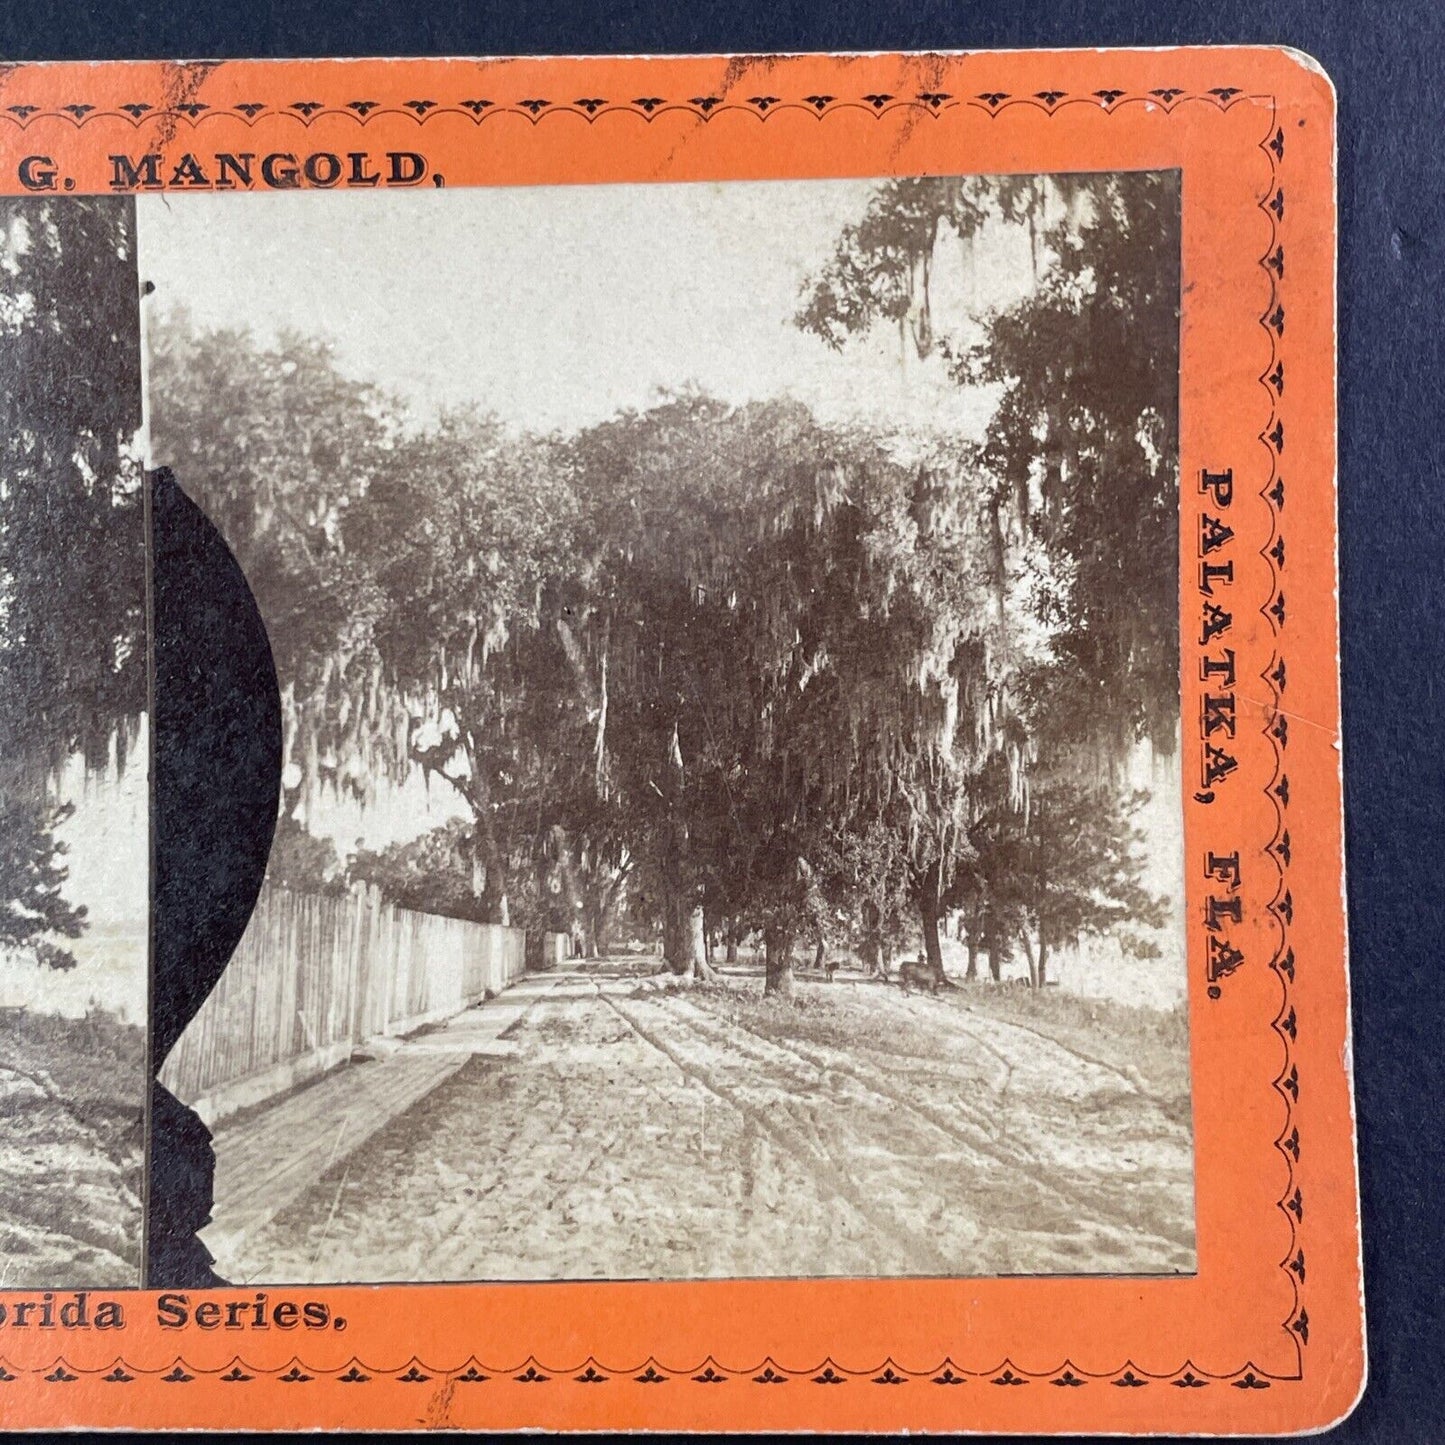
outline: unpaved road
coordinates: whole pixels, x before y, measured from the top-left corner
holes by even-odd
[[[986,987],[922,997],[867,983],[804,986],[800,1006],[763,1002],[756,980],[688,990],[600,974],[565,978],[508,1034],[515,1056],[474,1058],[217,1265],[233,1282],[1190,1272],[1194,1268],[1192,1158],[1184,1061],[1162,1086],[1133,1067],[1130,1040],[1114,1031],[1098,1039],[1015,1015]]]
[[[98,1123],[93,1109],[81,1113],[44,1070],[0,1065],[0,1289],[137,1287],[140,1281],[141,1205],[139,1196],[141,1103],[113,1105]],[[139,1080],[123,1080],[136,1095],[141,1091]]]

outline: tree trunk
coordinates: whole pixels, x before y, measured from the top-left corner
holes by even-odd
[[[663,955],[667,968],[673,973],[680,976],[690,973],[692,966],[691,908],[672,877],[665,879],[663,906]]]
[[[690,942],[689,971],[693,977],[705,981],[715,981],[718,976],[708,956],[709,950],[704,911],[700,904],[691,908],[687,919]]]
[[[882,945],[880,935],[875,931],[868,931],[863,937],[860,950],[861,959],[870,975],[877,976],[882,973]]]
[[[1047,977],[1048,946],[1045,934],[1041,931],[1039,941],[1037,959],[1037,987],[1042,988],[1047,984]]]
[[[708,981],[714,980],[718,977],[707,956],[707,944],[703,909],[684,894],[673,893],[666,897],[664,908],[664,957],[666,969],[680,977],[689,976]]]
[[[862,909],[863,933],[860,950],[861,959],[870,976],[886,976],[883,960],[883,943],[880,912],[875,903],[865,900]]]
[[[482,905],[487,921],[504,926],[510,926],[509,907],[501,868],[498,864],[488,863],[484,869],[485,876],[481,897]]]
[[[590,957],[598,958],[605,957],[609,949],[611,926],[616,916],[625,881],[631,869],[631,863],[626,863],[612,877],[601,882],[594,881],[585,893],[583,913],[591,948]]]
[[[976,935],[970,930],[967,940],[967,955],[966,980],[975,981],[978,977],[978,958],[979,950]]]
[[[472,893],[478,900],[483,916],[489,923],[510,926],[509,907],[506,890],[506,872],[503,852],[489,816],[479,815],[476,810],[486,804],[488,797],[484,791],[479,798],[467,795],[473,809],[474,823],[470,837],[470,847],[472,870]]]
[[[736,924],[730,924],[727,929],[725,937],[726,948],[725,960],[729,965],[738,963],[739,931]]]
[[[792,939],[779,930],[768,929],[765,933],[765,995],[792,999],[794,992],[794,980],[792,964]]]
[[[814,972],[822,972],[825,964],[827,948],[825,939],[820,935],[816,942],[813,968]]]
[[[875,903],[865,902],[863,910],[864,932],[860,951],[863,962],[871,976],[887,978],[892,946],[884,936],[882,914]]]
[[[940,915],[939,884],[938,870],[936,864],[925,877],[920,895],[920,912],[922,916],[924,955],[929,966],[936,974],[942,976],[943,966],[939,930]]]
[[[675,723],[668,751],[669,850],[663,866],[663,908],[664,954],[667,966],[675,975],[711,979],[717,977],[707,960],[704,912],[693,885],[689,866],[690,846],[687,823],[681,804],[684,780],[684,766],[677,727]]]
[[[606,948],[607,910],[589,899],[585,902],[583,912],[583,936],[585,953],[587,957],[595,959],[605,956]]]
[[[1020,929],[1020,938],[1024,948],[1028,966],[1030,987],[1037,989],[1040,985],[1038,964],[1036,959],[1032,941],[1026,929]]]

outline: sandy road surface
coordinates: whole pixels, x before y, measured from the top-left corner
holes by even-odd
[[[115,1105],[103,1128],[77,1110],[44,1070],[15,1068],[0,1065],[0,1289],[137,1287],[140,1279],[141,1205],[139,1195],[140,1105]]]
[[[1105,1037],[1095,1049],[1072,1033],[1001,1015],[984,989],[924,998],[866,984],[804,987],[802,1008],[762,1002],[755,980],[684,991],[629,977],[577,976],[562,980],[508,1035],[515,1056],[473,1059],[219,1263],[233,1281],[624,1278],[1190,1271],[1194,1266],[1192,1177],[1187,1094],[1162,1091],[1129,1063],[1128,1041]]]

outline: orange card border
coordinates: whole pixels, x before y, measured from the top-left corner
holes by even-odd
[[[14,66],[0,74],[0,192],[214,189],[217,151],[281,155],[271,174],[324,186],[359,148],[372,175],[390,150],[422,155],[427,186],[555,184],[1169,167],[1182,172],[1181,473],[1181,661],[1199,1272],[1187,1278],[725,1281],[273,1288],[272,1297],[324,1299],[345,1332],[216,1334],[161,1329],[149,1292],[95,1292],[125,1303],[122,1331],[0,1329],[0,1424],[8,1426],[923,1430],[1287,1433],[1322,1427],[1349,1412],[1365,1378],[1342,875],[1335,474],[1334,94],[1314,62],[1282,49],[1185,50],[834,56],[61,64]]]

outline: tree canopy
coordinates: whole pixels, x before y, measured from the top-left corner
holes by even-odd
[[[1142,733],[1165,750],[1172,747],[1178,714],[1178,531],[1179,181],[1174,171],[1108,175],[900,180],[881,185],[858,224],[847,228],[805,296],[798,323],[837,348],[850,336],[887,321],[905,325],[921,353],[939,351],[960,385],[994,385],[1000,392],[981,454],[997,575],[1004,575],[1010,555],[1035,544],[1051,564],[1032,601],[1062,663],[1072,666],[1100,740],[1116,755]],[[987,222],[1027,226],[1033,244],[1036,284],[1024,297],[1001,309],[950,317],[934,315],[932,276],[945,248],[971,245]]]
[[[78,937],[85,915],[60,898],[65,871],[53,830],[67,812],[51,795],[62,764],[78,754],[91,774],[125,766],[145,704],[145,560],[140,465],[134,441],[140,422],[140,376],[133,203],[127,198],[9,198],[0,203],[0,347],[6,382],[0,394],[0,837],[0,942],[34,942],[42,961],[58,967],[74,963],[68,950],[44,936]]]

